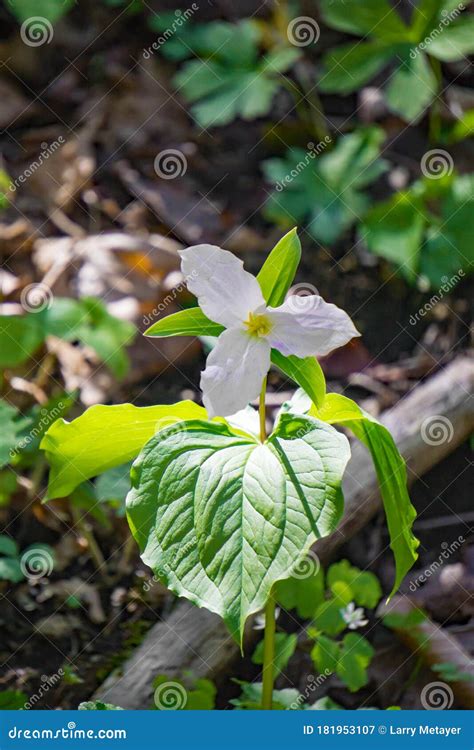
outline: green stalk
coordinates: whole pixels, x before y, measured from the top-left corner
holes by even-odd
[[[274,667],[275,643],[275,600],[271,593],[265,607],[264,653],[262,675],[262,710],[271,710],[273,701]],[[263,444],[266,438],[265,415],[266,417],[265,400],[267,378],[265,378],[262,385],[259,403],[260,431],[260,439]]]
[[[275,639],[275,599],[271,593],[265,607],[264,655],[263,660],[262,683],[262,710],[271,710],[273,701],[274,671]]]

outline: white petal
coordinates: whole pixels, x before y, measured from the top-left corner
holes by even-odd
[[[273,324],[273,328],[268,336],[272,347],[279,350],[283,355],[295,355],[299,357],[327,355],[331,351],[345,344],[354,337],[360,335],[349,317],[344,311],[333,304],[327,303],[318,295],[296,296],[289,297],[279,308],[268,308],[266,314]]]
[[[243,262],[231,253],[213,245],[203,244],[190,247],[179,252],[182,260],[181,266],[188,289],[198,298],[199,306],[210,319],[227,327],[237,326],[246,320],[249,314],[265,304],[259,283],[255,277],[243,269]]]
[[[231,329],[223,332],[219,337],[216,345],[208,357],[206,369],[201,375],[201,388],[203,392],[203,401],[210,417],[232,415],[244,408],[251,401],[259,395],[263,380],[270,367],[270,345],[267,339],[249,336],[243,329]]]

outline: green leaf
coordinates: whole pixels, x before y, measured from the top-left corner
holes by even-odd
[[[13,690],[0,691],[0,711],[7,710],[22,710],[29,700],[27,695],[21,691]]]
[[[343,560],[333,564],[329,568],[327,574],[327,583],[329,588],[336,594],[336,584],[342,581],[349,586],[351,593],[350,599],[362,607],[375,608],[382,596],[382,590],[377,577],[369,571],[364,571],[352,566],[348,560]]]
[[[16,367],[29,359],[39,347],[44,340],[45,333],[41,324],[41,313],[27,315],[21,316],[14,315],[10,316],[0,316],[0,368],[12,367]]]
[[[407,51],[398,70],[391,78],[386,92],[387,102],[391,110],[398,114],[406,121],[413,124],[418,120],[437,94],[438,88],[436,77],[425,54],[420,53],[413,58]]]
[[[49,429],[42,441],[41,445],[51,466],[48,494],[49,499],[66,496],[81,483],[114,467],[134,459],[148,440],[158,431],[181,420],[206,417],[205,409],[190,401],[183,401],[175,404],[146,407],[137,407],[131,404],[112,406],[99,405],[90,407],[78,418],[69,423],[62,419],[56,421]]]
[[[407,191],[398,193],[388,200],[377,204],[367,213],[360,227],[359,235],[370,251],[398,265],[408,280],[412,282],[416,279],[419,270],[421,250],[427,219],[421,199]]]
[[[18,558],[4,557],[0,557],[0,580],[7,580],[13,583],[17,583],[23,580],[25,576],[21,568],[20,561]]]
[[[271,355],[271,362],[302,388],[310,397],[315,404],[322,405],[324,401],[326,393],[326,384],[323,372],[320,365],[315,357],[308,357],[303,359],[292,355],[286,356],[276,350],[272,350]]]
[[[109,313],[103,303],[98,299],[85,297],[80,300],[74,300],[66,298],[56,298],[50,308],[45,312],[46,326],[47,333],[57,336],[67,341],[77,340],[93,349],[101,360],[106,364],[117,378],[122,378],[126,373],[128,366],[128,359],[124,351],[124,347],[132,342],[136,332],[135,327],[130,323],[119,319]]]
[[[391,595],[398,589],[405,575],[411,568],[418,557],[417,550],[419,542],[413,534],[412,527],[416,516],[416,512],[410,501],[407,486],[405,462],[401,456],[392,437],[387,429],[368,414],[362,411],[356,403],[344,396],[337,394],[328,394],[322,409],[317,409],[313,406],[310,413],[332,424],[336,423],[348,427],[369,449],[374,463],[384,507],[390,536],[390,546],[394,554],[396,567],[396,576]]]
[[[296,634],[289,634],[282,632],[275,633],[275,649],[273,661],[275,676],[284,671],[291,657],[294,653],[297,646],[298,638]],[[264,665],[264,642],[262,639],[258,644],[252,656],[252,663],[259,665]]]
[[[351,692],[355,692],[367,684],[368,680],[367,669],[375,653],[369,641],[362,636],[354,633],[350,633],[345,636],[342,643],[343,647],[339,659],[336,671],[341,680],[344,682]]]
[[[346,629],[347,625],[343,617],[341,612],[351,599],[351,594],[350,589],[345,592],[345,596],[341,597],[342,591],[338,592],[338,596],[325,601],[318,606],[314,614],[314,623],[318,631],[321,631],[328,635],[337,635]]]
[[[144,448],[132,468],[132,489],[127,498],[127,511],[130,527],[141,551],[142,558],[172,591],[220,615],[235,638],[242,642],[244,625],[249,615],[263,608],[274,582],[289,576],[292,568],[315,540],[330,533],[335,528],[342,511],[341,478],[350,453],[347,439],[324,423],[310,418],[282,414],[274,431],[264,444],[236,434],[225,425],[199,421],[182,422],[151,439]]]
[[[227,124],[239,115],[247,121],[269,113],[275,93],[280,86],[281,73],[291,67],[301,55],[301,51],[291,47],[283,47],[272,50],[262,61],[258,61],[260,34],[257,24],[247,19],[235,24],[222,22],[186,27],[180,35],[180,39],[164,45],[164,53],[177,59],[183,59],[193,54],[198,58],[185,63],[174,78],[174,83],[188,101],[196,104],[190,109],[198,123],[204,127]]]
[[[0,468],[11,462],[12,456],[11,452],[17,446],[22,425],[18,420],[18,413],[16,409],[3,400],[0,400],[0,422],[1,426],[0,441]]]
[[[336,671],[340,652],[340,644],[332,639],[323,635],[318,635],[311,653],[311,657],[318,671],[322,674],[333,673]]]
[[[4,555],[10,557],[18,557],[19,553],[19,548],[17,542],[12,538],[2,534],[0,537],[0,555]]]
[[[199,307],[195,307],[177,312],[167,316],[161,319],[148,328],[143,334],[147,336],[167,337],[174,336],[218,336],[225,329],[222,325],[215,323],[208,318]]]
[[[262,683],[251,682],[251,683],[235,679],[233,681],[240,685],[242,689],[242,693],[239,698],[231,699],[229,702],[240,710],[260,710],[262,701]],[[305,706],[299,691],[293,688],[286,688],[281,690],[273,690],[272,701],[272,710],[297,710]]]
[[[155,692],[153,709],[164,710],[174,709],[175,710],[211,710],[215,708],[216,688],[213,682],[210,680],[202,678],[194,680],[190,674],[186,680],[172,679],[168,676],[163,674],[156,677],[153,681],[152,685]]]
[[[357,42],[339,46],[329,51],[323,58],[324,71],[319,83],[320,90],[324,92],[332,92],[342,94],[347,94],[358,89],[370,80],[388,64],[394,55],[394,47],[385,45],[375,41],[368,42]]]
[[[293,281],[301,256],[301,244],[297,234],[298,229],[294,228],[279,240],[267,258],[257,276],[263,295],[268,306],[273,307],[279,307],[284,301],[287,293]]]
[[[295,224],[305,220],[311,235],[320,242],[329,244],[338,240],[367,210],[369,204],[368,197],[362,190],[381,175],[387,165],[379,156],[385,134],[379,127],[369,127],[360,129],[339,139],[336,146],[328,153],[316,155],[296,148],[289,149],[284,159],[268,159],[263,166],[267,181],[277,184],[265,207],[266,216],[282,225]]]
[[[398,14],[387,0],[366,0],[362,3],[357,0],[320,0],[321,9],[324,21],[329,26],[345,32],[364,36],[371,35],[381,39],[397,42],[407,38],[408,30]]]
[[[95,484],[97,500],[101,503],[112,503],[116,505],[118,509],[118,515],[122,516],[125,515],[125,498],[130,489],[130,477],[131,461],[112,468],[99,476]]]
[[[18,20],[19,22],[23,22],[35,17],[40,17],[52,23],[54,23],[62,17],[74,4],[74,0],[13,0],[8,4],[9,9]]]
[[[319,570],[306,578],[292,577],[282,581],[278,581],[275,587],[275,593],[277,601],[280,605],[286,609],[295,609],[298,615],[304,619],[312,619],[317,606],[321,603],[324,598],[324,575],[323,571],[320,567]]]
[[[433,56],[444,62],[449,62],[460,60],[465,57],[474,53],[474,17],[469,14],[464,14],[457,22],[445,27],[440,35],[432,40],[426,50],[428,54]]]

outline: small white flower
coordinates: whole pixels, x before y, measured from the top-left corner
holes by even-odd
[[[266,622],[265,621],[265,613],[262,611],[255,616],[254,624],[253,629],[256,630],[264,630]],[[278,620],[281,611],[279,606],[275,606],[275,620]]]
[[[277,308],[267,307],[259,283],[255,277],[243,269],[243,262],[231,253],[213,245],[202,244],[180,251],[181,265],[189,290],[197,297],[200,307],[207,317],[225,327],[207,361],[207,366],[200,378],[204,404],[210,417],[232,415],[242,409],[259,394],[265,376],[270,368],[271,349],[275,348],[285,355],[294,355],[298,357],[323,356],[359,335],[348,315],[335,305],[326,303],[318,294],[298,298],[298,305],[292,304],[291,297]]]
[[[368,620],[364,618],[364,608],[356,608],[354,602],[350,602],[346,607],[340,610],[341,615],[343,619],[347,625],[349,629],[354,630],[363,627],[368,624]]]

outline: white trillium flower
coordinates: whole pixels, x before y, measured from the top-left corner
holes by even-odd
[[[189,290],[197,297],[199,305],[206,316],[227,329],[219,337],[207,360],[207,366],[200,377],[204,404],[210,417],[233,415],[259,396],[264,378],[270,368],[271,348],[277,349],[285,356],[294,355],[298,357],[323,356],[346,343],[354,337],[360,335],[347,314],[335,305],[327,303],[318,295],[290,297],[278,308],[267,307],[257,278],[243,269],[243,262],[231,253],[213,245],[203,244],[190,247],[180,252],[182,270]]]
[[[356,608],[354,602],[350,602],[345,608],[340,610],[342,618],[347,625],[350,630],[355,630],[368,624],[368,620],[364,618],[364,608]]]

